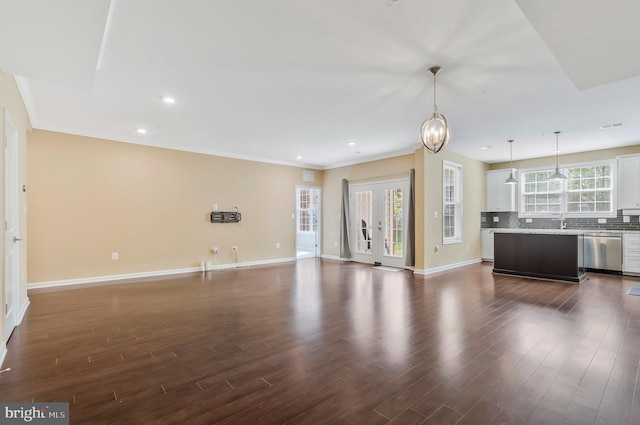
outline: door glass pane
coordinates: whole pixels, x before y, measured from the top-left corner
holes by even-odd
[[[384,238],[384,255],[388,256],[399,257],[403,257],[403,192],[400,187],[395,189],[385,189],[385,206],[384,227],[385,231]]]
[[[373,240],[373,214],[372,191],[363,191],[361,192],[356,192],[355,230],[356,230],[355,238],[356,242],[356,252],[362,254],[364,253],[371,254]]]

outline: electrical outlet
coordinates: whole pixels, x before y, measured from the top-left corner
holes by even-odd
[[[112,260],[118,260],[119,256],[118,252],[112,252]]]
[[[280,246],[280,243],[278,243],[280,242],[276,243],[276,248],[278,248],[279,250]]]
[[[493,218],[493,222],[495,222],[495,223],[499,222],[499,218],[498,216],[494,216]]]
[[[217,246],[216,246],[212,248],[212,252],[215,254],[216,254],[220,251],[219,250]]]
[[[526,221],[526,223],[532,223],[532,219],[530,218],[528,218],[524,221]]]
[[[599,224],[606,224],[607,221],[606,218],[599,218],[598,221]]]

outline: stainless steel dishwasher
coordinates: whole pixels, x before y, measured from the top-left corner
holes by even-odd
[[[621,273],[622,269],[622,234],[601,232],[602,233],[586,233],[584,236],[584,260],[585,270],[602,271],[617,273]]]

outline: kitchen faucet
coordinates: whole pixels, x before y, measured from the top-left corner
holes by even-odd
[[[564,217],[564,213],[565,212],[561,211],[558,213],[558,217],[560,228],[559,226],[560,230],[562,230],[566,229],[566,222]]]

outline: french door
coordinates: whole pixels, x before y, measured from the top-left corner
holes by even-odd
[[[408,219],[409,181],[404,179],[368,184],[354,185],[350,187],[350,195],[352,258],[359,262],[404,268],[404,256],[407,236],[405,227]]]
[[[296,257],[299,258],[319,257],[320,253],[320,213],[321,195],[320,188],[303,186],[296,186]]]
[[[18,292],[19,270],[19,248],[17,242],[21,240],[19,236],[18,191],[18,133],[14,124],[5,109],[5,132],[4,136],[5,148],[5,238],[4,267],[4,298],[5,302],[4,311],[4,343],[8,340],[18,322]]]

